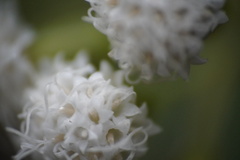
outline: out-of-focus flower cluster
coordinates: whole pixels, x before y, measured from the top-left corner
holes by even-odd
[[[65,65],[58,56],[52,66],[61,70],[52,76],[47,76],[45,69],[43,72],[46,76],[41,76],[35,79],[36,86],[26,91],[26,97],[31,97],[20,116],[24,120],[21,127],[21,132],[10,129],[8,130],[18,134],[22,139],[21,150],[14,158],[21,159],[29,154],[37,151],[40,155],[33,154],[34,159],[89,159],[110,160],[114,158],[123,159],[130,159],[141,155],[147,150],[146,143],[148,136],[158,133],[159,129],[153,122],[146,117],[147,110],[146,105],[142,105],[139,109],[134,103],[135,97],[135,92],[130,88],[122,84],[118,83],[118,87],[112,84],[117,82],[113,82],[109,79],[104,79],[112,68],[104,61],[100,72],[96,72],[93,66],[88,63],[86,56],[79,54],[77,58],[74,60],[73,65]],[[50,67],[48,64],[44,66]],[[61,67],[66,66],[66,68]]]
[[[203,0],[199,1],[193,0],[112,0],[86,0],[91,4],[91,8],[89,10],[89,16],[87,20],[93,23],[96,28],[107,35],[112,45],[112,50],[109,54],[109,56],[118,61],[120,67],[126,71],[126,77],[129,82],[135,82],[141,79],[147,80],[158,79],[162,77],[170,77],[175,74],[176,74],[187,80],[191,64],[201,64],[207,61],[199,57],[200,52],[203,44],[203,39],[207,36],[209,32],[213,31],[217,25],[226,22],[227,18],[225,14],[221,9],[224,3],[224,0]]]
[[[23,54],[24,50],[32,41],[34,33],[28,26],[19,21],[16,11],[15,3],[11,1],[1,1],[0,4],[0,76],[1,74],[0,81],[0,120],[3,125],[12,126],[16,127],[17,125],[16,114],[21,111],[22,101],[22,93],[24,89],[30,82],[30,76],[32,73],[32,67],[30,63],[27,58]]]

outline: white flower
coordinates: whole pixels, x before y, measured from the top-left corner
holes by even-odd
[[[7,126],[16,127],[18,124],[17,115],[21,110],[22,102],[21,98],[22,92],[29,82],[30,77],[29,77],[32,72],[32,67],[30,63],[27,58],[23,55],[24,49],[29,46],[33,38],[33,31],[27,26],[20,21],[17,15],[15,5],[15,1],[11,1],[0,1],[0,76],[1,74],[0,81],[0,119],[2,124]]]
[[[107,61],[102,60],[100,64],[100,71],[102,74],[105,80],[106,79],[111,79],[111,84],[117,87],[123,86],[124,80],[124,72],[122,70],[114,71],[113,69]]]
[[[198,57],[203,44],[203,39],[207,36],[209,32],[213,31],[217,25],[227,21],[226,15],[220,10],[224,3],[224,0],[203,0],[199,1],[193,0],[116,0],[112,1],[100,0],[89,0],[92,7],[90,10],[89,18],[97,29],[98,29],[108,36],[112,45],[112,50],[109,54],[112,58],[118,61],[121,68],[126,70],[126,77],[129,82],[134,81],[132,78],[136,77],[136,81],[140,79],[149,80],[162,77],[170,77],[175,74],[179,75],[187,80],[191,64],[201,64],[207,61]],[[113,2],[114,5],[110,6],[108,2]],[[96,16],[93,16],[92,12],[96,12]]]
[[[159,129],[151,120],[146,117],[146,106],[143,105],[139,108],[134,104],[135,96],[133,89],[125,86],[119,81],[114,82],[119,86],[114,86],[110,79],[104,79],[104,77],[113,77],[109,74],[113,73],[106,62],[103,62],[101,66],[101,72],[95,72],[91,65],[86,64],[79,68],[70,68],[64,69],[50,77],[44,87],[42,81],[46,82],[46,78],[39,77],[36,87],[26,92],[27,96],[31,97],[24,110],[20,116],[23,120],[21,132],[8,128],[8,130],[18,135],[22,138],[21,149],[19,153],[15,156],[15,159],[21,159],[30,154],[35,155],[34,159],[66,159],[70,160],[74,159],[94,159],[98,160],[125,159],[131,160],[134,157],[140,156],[147,150],[146,143],[148,136],[158,133]],[[118,78],[120,74],[115,74]],[[35,154],[37,151],[38,155]]]
[[[118,5],[118,1],[120,0],[85,0],[91,4],[91,8],[88,11],[88,13],[89,17],[84,17],[84,20],[88,21],[93,23],[94,27],[95,27],[102,32],[106,34],[107,34],[106,31],[108,27],[109,23],[109,15],[113,8]],[[97,14],[96,16],[94,15]]]
[[[4,67],[13,61],[15,62],[17,58],[21,55],[23,51],[32,41],[33,35],[33,31],[27,26],[21,22],[18,16],[18,14],[16,10],[16,4],[12,1],[7,1],[5,2],[0,2],[0,32],[0,68],[2,71]]]
[[[73,70],[78,70],[79,68],[79,74],[81,71],[81,74],[86,75],[87,75],[94,72],[95,70],[96,69],[92,66],[94,65],[89,64],[89,59],[86,53],[87,52],[80,51],[82,52],[77,53],[73,61],[66,61],[64,55],[64,53],[58,53],[55,57],[54,59],[45,58],[40,60],[39,68],[38,69],[37,73],[32,75],[32,81],[34,81],[35,91],[42,90],[44,89],[44,86],[54,80],[54,78],[55,74],[61,71],[62,72],[67,72]]]

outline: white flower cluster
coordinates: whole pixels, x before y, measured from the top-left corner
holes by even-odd
[[[227,18],[225,14],[221,9],[224,3],[224,0],[87,0],[91,5],[88,20],[92,22],[96,28],[108,36],[112,46],[112,50],[109,54],[112,58],[118,61],[121,68],[126,70],[126,77],[129,82],[142,79],[147,80],[151,80],[155,78],[170,77],[175,74],[176,74],[187,80],[191,64],[201,64],[206,62],[206,60],[200,58],[199,55],[202,47],[203,39],[210,32],[214,30],[217,25],[226,22]]]
[[[32,71],[32,67],[28,60],[24,57],[23,52],[26,47],[31,43],[33,36],[33,31],[27,26],[22,23],[19,19],[16,12],[15,3],[12,1],[0,1],[0,76],[0,115],[1,123],[4,125],[15,127],[17,126],[16,122],[16,114],[21,111],[21,98],[22,92],[29,82],[29,76]]]
[[[7,128],[8,131],[14,133],[21,138],[21,149],[14,158],[19,160],[29,156],[33,159],[46,160],[58,159],[63,160],[131,160],[144,154],[147,149],[146,143],[149,136],[156,134],[161,130],[147,116],[147,108],[145,104],[139,107],[135,103],[135,93],[132,88],[124,85],[124,75],[128,82],[134,83],[140,80],[151,80],[173,76],[177,74],[187,80],[191,64],[201,64],[207,61],[199,57],[204,38],[219,24],[224,23],[227,19],[226,15],[221,10],[225,0],[112,0],[87,0],[91,5],[87,19],[99,30],[109,37],[113,50],[108,54],[118,62],[123,71],[114,71],[107,62],[101,61],[99,72],[89,63],[88,57],[80,52],[72,62],[66,62],[61,54],[52,61],[46,59],[41,61],[40,70],[33,72],[33,68],[22,54],[32,39],[33,32],[27,27],[18,21],[14,1],[0,2],[0,95],[0,108],[5,116],[16,115],[8,112],[16,109],[24,104],[24,108],[19,116],[22,120],[20,131],[12,128]],[[7,117],[0,121],[10,121]],[[27,84],[31,81],[31,87]]]
[[[0,5],[0,36],[0,66],[1,64],[0,68],[2,71],[4,67],[12,61],[16,61],[15,60],[22,52],[25,48],[27,46],[32,42],[33,33],[31,29],[27,26],[21,22],[16,11],[16,7],[14,2],[10,1],[2,2],[1,0]]]
[[[110,67],[104,61],[101,66],[101,72],[95,72],[94,67],[88,64],[86,56],[79,54],[74,63],[66,68],[61,67],[68,66],[61,62],[61,58],[57,58],[53,67],[55,71],[62,70],[47,79],[47,74],[43,74],[36,79],[36,86],[26,92],[26,96],[31,98],[20,116],[23,120],[21,128],[21,132],[8,128],[9,132],[13,132],[22,137],[21,150],[15,157],[15,159],[21,159],[33,153],[34,159],[60,159],[75,160],[90,159],[99,160],[126,159],[130,160],[142,154],[147,150],[146,143],[148,136],[158,133],[159,129],[153,122],[146,117],[146,106],[137,107],[134,103],[135,97],[135,92],[130,88],[125,86],[118,80],[113,82],[109,79],[103,79],[113,74]],[[114,75],[122,79],[119,73]],[[114,86],[114,82],[118,87]],[[34,154],[38,151],[38,155]]]

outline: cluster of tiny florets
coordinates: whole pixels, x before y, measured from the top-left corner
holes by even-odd
[[[30,63],[22,54],[24,50],[32,40],[33,34],[31,29],[18,20],[14,1],[0,2],[0,95],[1,121],[5,122],[4,126],[11,126],[6,129],[17,136],[20,141],[20,150],[13,159],[20,160],[26,158],[45,160],[131,160],[144,154],[147,149],[146,143],[149,137],[159,132],[160,128],[153,123],[147,116],[147,108],[146,103],[138,107],[135,102],[136,93],[129,87],[124,84],[125,79],[130,83],[135,83],[141,80],[151,81],[156,79],[169,78],[178,75],[187,80],[191,64],[202,64],[207,62],[199,56],[203,43],[203,39],[220,24],[228,20],[225,14],[221,9],[225,0],[101,0],[85,0],[90,3],[91,7],[85,20],[90,21],[99,30],[109,38],[112,49],[108,55],[118,61],[121,71],[115,71],[106,61],[102,61],[98,71],[89,63],[88,56],[81,52],[77,54],[73,61],[65,61],[63,54],[57,55],[53,60],[41,59],[38,69],[34,70]],[[11,125],[5,125],[10,118],[5,116],[13,115],[9,111],[22,110],[19,116],[21,123],[20,131]]]
[[[170,77],[175,74],[177,74],[187,80],[191,64],[201,64],[207,61],[199,57],[199,54],[202,48],[203,38],[207,36],[209,32],[213,31],[218,24],[224,23],[227,19],[226,15],[220,10],[224,3],[224,0],[203,0],[199,1],[193,0],[111,0],[102,0],[98,1],[94,0],[88,0],[92,7],[89,11],[89,20],[93,23],[95,27],[107,35],[110,40],[112,46],[112,50],[109,54],[112,58],[118,61],[121,68],[126,70],[126,77],[129,82],[140,79],[151,80],[155,78]]]
[[[95,72],[91,65],[81,65],[82,67],[77,69],[69,67],[58,72],[52,76],[43,79],[39,78],[36,82],[35,88],[28,89],[25,96],[30,98],[20,117],[23,121],[20,132],[10,129],[8,130],[15,133],[22,137],[21,150],[15,157],[15,159],[21,159],[30,154],[32,154],[37,159],[85,159],[110,160],[114,158],[121,159],[130,159],[141,155],[147,150],[146,143],[148,136],[155,134],[159,132],[159,128],[153,124],[153,122],[146,117],[146,107],[144,103],[140,108],[135,105],[135,93],[132,88],[127,87],[122,84],[116,82],[118,87],[114,86],[110,79],[104,79],[111,69],[107,69],[106,61],[101,68],[102,72]]]

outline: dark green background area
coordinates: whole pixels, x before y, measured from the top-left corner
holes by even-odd
[[[149,150],[142,160],[240,160],[240,154],[240,65],[239,61],[240,57],[240,1],[236,0],[228,0],[224,9],[229,17],[229,22],[220,26],[205,40],[205,44],[201,56],[209,60],[206,64],[198,66],[192,66],[189,80],[187,82],[180,79],[152,84],[139,84],[134,86],[137,96],[138,104],[147,102],[149,109],[149,116],[158,124],[163,128],[162,133],[149,139]],[[87,10],[90,6],[83,0],[19,0],[21,17],[36,30],[36,39],[33,44],[25,52],[35,64],[42,57],[48,56],[52,57],[59,52],[65,52],[68,58],[72,58],[79,50],[85,50],[89,52],[92,62],[97,66],[101,59],[107,59],[112,62],[108,57],[107,54],[110,49],[109,43],[106,37],[95,29],[92,25],[82,21],[82,17],[87,15]],[[12,152],[8,151],[10,147],[6,141],[5,150],[1,149],[1,156],[6,159]]]

